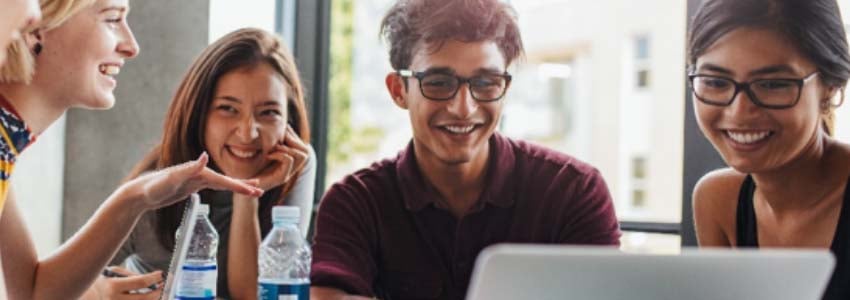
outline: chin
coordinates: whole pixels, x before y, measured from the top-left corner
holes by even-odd
[[[90,102],[83,105],[84,108],[92,110],[106,110],[111,109],[114,105],[116,101],[114,95],[111,94],[107,96],[102,96]]]
[[[445,163],[451,165],[458,165],[470,162],[473,160],[473,155],[470,153],[448,153],[439,156],[439,159]]]

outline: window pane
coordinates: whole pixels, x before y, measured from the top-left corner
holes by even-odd
[[[564,1],[513,1],[518,13],[528,58],[517,67],[514,83],[506,98],[502,131],[513,137],[535,141],[577,157],[599,168],[608,183],[621,221],[679,222],[681,217],[682,189],[683,130],[685,79],[686,1],[630,1],[624,0]],[[552,72],[553,66],[569,72]],[[673,13],[658,14],[659,10]],[[552,34],[554,28],[559,34]]]

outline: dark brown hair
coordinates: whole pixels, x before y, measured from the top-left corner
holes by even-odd
[[[390,45],[390,63],[395,70],[409,68],[416,47],[427,45],[437,48],[450,39],[465,42],[476,42],[490,40],[495,42],[504,56],[507,66],[524,52],[515,12],[509,5],[496,0],[399,0],[390,9],[384,17],[381,24],[381,33]]]
[[[287,93],[288,123],[305,143],[309,143],[310,134],[302,88],[294,59],[279,37],[259,29],[242,29],[224,36],[206,48],[194,62],[184,77],[172,101],[165,118],[162,140],[131,172],[127,179],[135,178],[145,172],[161,169],[196,159],[204,150],[205,123],[219,78],[234,70],[253,67],[262,64],[268,64],[282,77],[288,89]],[[162,245],[168,250],[174,247],[174,235],[179,225],[186,202],[182,202],[157,210],[157,234]],[[266,192],[260,199],[259,215],[261,228],[270,228],[271,207],[282,203],[284,198],[297,180],[293,178],[289,183]],[[214,161],[210,161],[210,167],[220,172]],[[201,192],[203,198],[213,192],[205,190]]]
[[[692,73],[698,58],[702,55],[719,39],[731,31],[743,27],[760,28],[772,30],[784,36],[806,57],[816,65],[821,80],[826,86],[843,89],[850,77],[850,56],[844,26],[836,0],[708,0],[701,5],[691,23],[688,41],[688,70]],[[827,105],[825,128],[828,133],[832,132],[831,118],[835,115],[831,106]]]

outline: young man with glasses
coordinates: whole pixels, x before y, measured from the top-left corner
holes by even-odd
[[[498,243],[529,243],[618,245],[620,233],[609,192],[597,169],[567,155],[525,142],[510,139],[495,132],[511,81],[507,68],[522,53],[522,44],[512,8],[498,0],[403,0],[396,3],[382,20],[382,31],[390,45],[391,64],[395,70],[386,76],[386,86],[395,104],[409,113],[414,139],[397,157],[378,162],[343,179],[326,193],[318,214],[311,279],[313,287],[311,295],[314,299],[355,299],[365,296],[386,299],[464,299],[476,256],[487,246]]]

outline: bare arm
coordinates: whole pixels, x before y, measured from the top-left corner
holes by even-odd
[[[702,177],[695,187],[692,198],[695,230],[700,247],[731,247],[735,238],[734,231],[736,224],[735,216],[737,204],[737,197],[740,185],[743,180],[743,175],[727,169],[712,172]]]
[[[233,299],[257,299],[258,257],[258,249],[261,242],[261,237],[259,223],[257,215],[259,204],[258,198],[251,198],[238,195],[233,196],[233,209],[230,226],[230,233],[228,244],[228,275],[228,287]]]
[[[144,210],[139,205],[140,201],[109,201],[123,196],[114,195],[102,205],[82,229],[52,255],[43,260],[39,261],[33,244],[17,206],[14,194],[10,191],[8,195],[7,206],[0,220],[0,253],[4,262],[4,271],[9,288],[10,299],[50,299],[75,298],[83,293],[88,286],[94,281],[102,269],[109,261],[139,218],[138,212]],[[71,274],[75,280],[68,280]]]
[[[234,195],[228,246],[228,287],[233,299],[257,299],[258,259],[258,251],[261,240],[261,236],[258,217],[259,199],[255,197],[247,197],[239,195]],[[299,199],[304,197],[296,196],[298,203],[287,203],[287,205],[298,205],[302,210],[302,221],[305,214],[309,220],[310,210],[305,211],[304,204],[311,205],[312,193],[314,180],[307,180],[301,176],[295,176],[299,170],[303,169],[309,157],[308,146],[299,139],[290,128],[288,128],[282,144],[277,145],[273,151],[267,154],[268,158],[272,163],[259,173],[258,177],[260,187],[267,190],[280,186],[292,180],[297,180],[296,185],[290,193],[295,192],[304,193],[304,189],[309,191],[308,199]],[[304,183],[312,185],[304,188]],[[290,200],[289,194],[286,200]]]
[[[68,241],[49,257],[39,260],[32,242],[17,207],[13,192],[9,192],[6,209],[0,219],[0,256],[4,263],[3,269],[10,299],[74,299],[80,297],[94,281],[122,244],[142,214],[147,211],[172,204],[186,198],[190,194],[203,188],[231,189],[237,192],[258,195],[263,191],[252,186],[256,181],[246,182],[232,179],[215,173],[206,167],[207,157],[203,155],[198,160],[139,177],[119,187],[99,208],[84,226]]]

